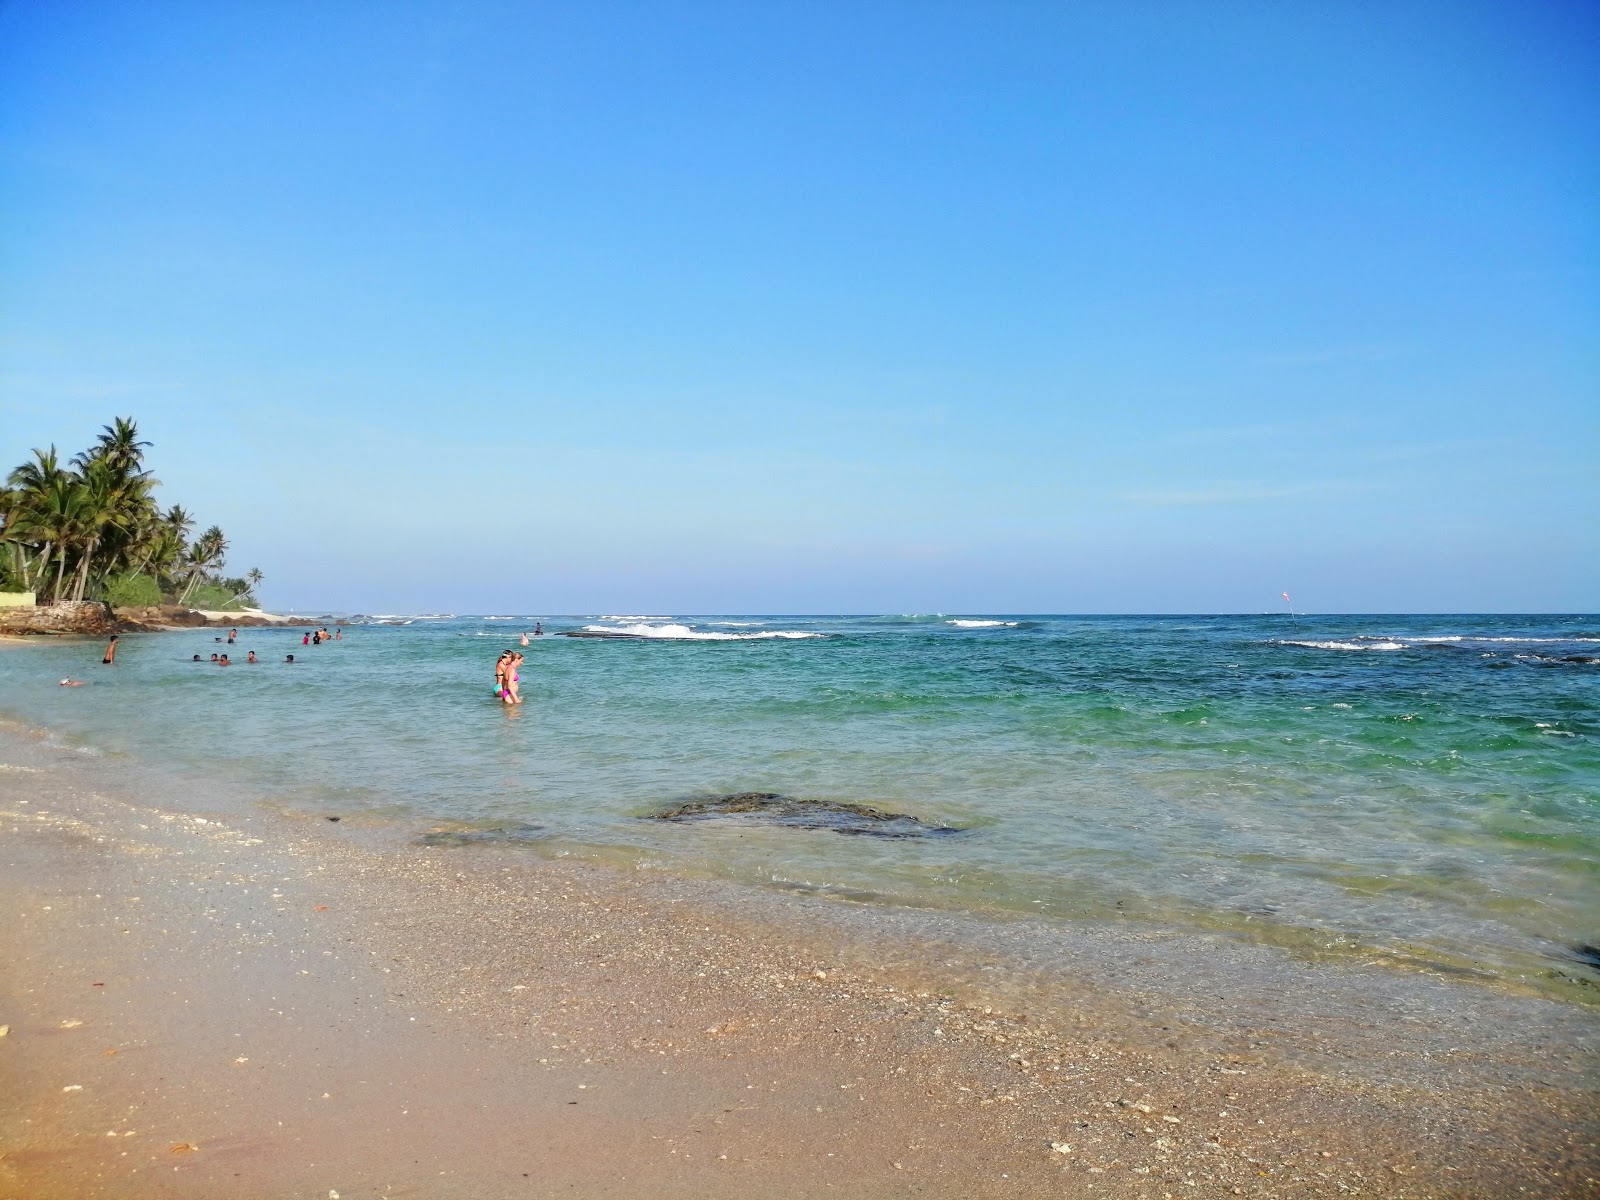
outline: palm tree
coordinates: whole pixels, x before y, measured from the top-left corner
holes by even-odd
[[[82,485],[73,475],[63,474],[53,480],[33,520],[36,528],[45,537],[47,548],[53,546],[57,567],[52,599],[60,601],[63,579],[68,554],[68,547],[75,543],[82,528],[85,503],[85,493]]]
[[[208,571],[222,569],[227,548],[226,539],[220,527],[214,525],[206,530],[191,547],[186,560],[189,570],[188,582],[179,603],[186,603],[196,586]]]
[[[8,475],[5,510],[4,537],[18,546],[20,573],[25,590],[38,591],[35,571],[42,577],[57,543],[41,533],[40,518],[53,487],[70,474],[61,467],[56,449],[53,444],[48,451],[34,449],[34,461],[22,464]],[[38,554],[30,560],[24,545],[39,545]],[[37,534],[41,540],[29,542]]]
[[[114,418],[112,425],[104,426],[95,446],[79,458],[96,458],[104,462],[125,477],[130,477],[141,473],[144,449],[149,448],[153,443],[139,439],[136,422],[131,418]]]
[[[77,534],[79,561],[73,595],[74,600],[82,601],[98,548],[110,532],[121,528],[126,518],[126,481],[120,478],[117,470],[104,460],[92,459],[83,464],[79,487],[80,499]]]
[[[242,579],[229,581],[230,586],[236,586],[236,592],[229,603],[235,602],[247,595],[251,595],[264,579],[263,573],[257,568],[251,568]]]

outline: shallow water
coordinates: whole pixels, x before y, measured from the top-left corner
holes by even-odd
[[[268,662],[223,670],[188,660],[218,650],[213,630],[124,637],[115,667],[99,666],[99,643],[43,641],[0,651],[0,714],[45,726],[85,751],[189,778],[194,772],[295,811],[371,819],[434,819],[460,830],[515,824],[513,843],[531,853],[588,855],[674,873],[705,875],[886,903],[1227,930],[1310,953],[1462,968],[1535,979],[1552,970],[1593,977],[1565,956],[1600,933],[1600,618],[1549,616],[1322,617],[650,616],[547,618],[522,670],[524,707],[509,712],[492,697],[492,660],[534,616],[500,614],[352,625],[332,646],[302,647],[300,630],[243,630],[235,654],[254,648]],[[735,791],[864,804],[967,830],[951,837],[880,838],[751,823],[736,816],[681,824],[639,819],[685,798]],[[571,639],[554,634],[583,630],[645,634],[629,639]],[[69,672],[91,686],[59,688]]]

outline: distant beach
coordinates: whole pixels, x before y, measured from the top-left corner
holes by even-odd
[[[117,665],[80,664],[94,643],[52,639],[13,647],[0,660],[7,962],[23,965],[0,995],[20,1100],[1,1112],[0,1195],[379,1194],[384,1183],[433,1195],[1579,1195],[1596,1174],[1593,965],[1585,960],[1584,806],[1567,803],[1593,785],[1593,618],[380,617],[282,662],[225,670],[188,661],[215,629],[124,638]],[[490,667],[537,620],[517,715],[491,696]],[[299,631],[242,629],[239,645],[279,660]],[[55,688],[63,663],[92,686]],[[630,638],[562,638],[564,632],[627,632]]]

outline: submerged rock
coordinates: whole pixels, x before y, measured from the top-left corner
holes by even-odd
[[[1588,944],[1578,944],[1566,948],[1563,956],[1569,961],[1586,967],[1600,973],[1600,946]]]
[[[423,835],[416,840],[418,845],[433,847],[457,847],[473,845],[518,845],[541,840],[546,835],[543,826],[523,823],[514,823],[494,827],[450,830],[436,830]]]
[[[840,801],[793,798],[774,793],[745,792],[691,800],[651,816],[647,819],[687,822],[727,818],[753,821],[760,824],[831,831],[842,834],[888,838],[908,838],[951,835],[962,832],[960,828],[931,824],[911,815],[883,811],[866,805]]]

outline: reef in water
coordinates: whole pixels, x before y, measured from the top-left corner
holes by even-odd
[[[726,819],[803,829],[824,830],[849,835],[889,838],[912,838],[955,835],[964,831],[956,827],[933,824],[911,815],[884,811],[865,805],[841,801],[797,798],[766,792],[745,792],[692,799],[652,815],[648,818],[685,823]]]

